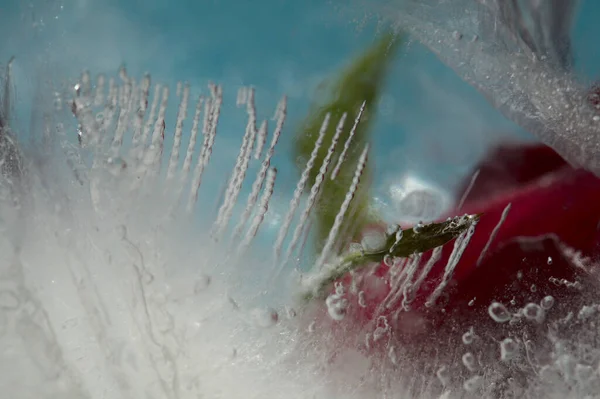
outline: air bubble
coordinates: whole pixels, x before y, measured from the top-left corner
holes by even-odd
[[[279,316],[276,310],[269,307],[265,308],[257,308],[252,311],[252,317],[256,324],[261,327],[266,328],[276,325],[279,320]]]
[[[394,262],[394,258],[389,254],[386,254],[383,259],[383,262],[386,266],[391,267],[392,267]]]
[[[297,313],[295,309],[291,307],[287,306],[289,307],[286,307],[286,314],[288,319],[292,319],[296,317],[297,315]]]
[[[500,343],[501,359],[502,361],[506,361],[510,360],[515,357],[518,351],[519,347],[516,341],[511,338],[506,338]]]
[[[479,389],[482,385],[483,381],[483,377],[477,375],[470,378],[464,382],[463,386],[466,391],[472,393]]]
[[[503,304],[498,302],[494,302],[488,307],[488,312],[491,318],[495,321],[499,323],[504,323],[510,320],[511,316],[509,312]]]
[[[106,170],[114,176],[118,177],[127,167],[127,163],[121,158],[119,157],[115,157],[117,158],[109,158],[107,161]]]
[[[365,294],[364,291],[360,291],[358,294],[358,303],[361,308],[366,308],[367,305],[366,304]]]
[[[344,319],[348,305],[348,300],[337,294],[333,294],[328,296],[326,300],[326,304],[329,316],[336,321],[340,321]]]
[[[463,354],[462,359],[463,364],[469,371],[473,372],[476,368],[476,361],[475,356],[470,352],[466,352],[468,353]]]
[[[555,301],[554,297],[550,296],[547,296],[543,298],[540,303],[541,308],[545,310],[548,310],[552,308],[555,302]]]
[[[537,286],[534,284],[532,284],[530,288],[530,291],[533,293],[537,292]]]
[[[523,309],[523,314],[525,318],[529,320],[538,322],[539,323],[543,321],[544,317],[544,311],[538,304],[534,303],[528,303]]]
[[[473,343],[475,336],[474,331],[472,326],[469,330],[462,335],[462,341],[465,345],[469,345]]]

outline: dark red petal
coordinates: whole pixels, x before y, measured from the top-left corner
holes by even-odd
[[[471,186],[472,175],[466,177],[458,191],[457,198],[462,198],[466,192],[466,202],[480,202],[496,196],[502,192],[512,190],[529,183],[547,174],[568,166],[566,162],[550,147],[540,144],[527,145],[510,143],[501,145],[493,149],[475,169],[473,173],[478,173]]]

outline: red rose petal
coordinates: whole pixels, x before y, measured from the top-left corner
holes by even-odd
[[[390,283],[390,267],[384,264],[362,270],[353,276],[347,275],[341,281],[347,291],[345,295],[349,305],[343,322],[323,321],[336,335],[339,342],[360,343],[372,352],[378,342],[367,343],[384,317],[389,326],[388,336],[407,339],[425,332],[430,336],[434,329],[473,325],[494,329],[496,324],[486,312],[492,300],[503,302],[514,301],[515,306],[524,306],[526,301],[539,299],[551,292],[558,297],[572,295],[573,289],[557,282],[594,284],[587,271],[574,265],[574,261],[564,254],[562,246],[567,245],[587,256],[594,256],[598,253],[600,209],[600,179],[585,171],[572,169],[549,148],[542,146],[533,146],[518,148],[504,146],[494,151],[490,159],[481,163],[478,180],[471,189],[461,213],[483,213],[470,242],[452,274],[452,281],[432,308],[426,308],[425,303],[440,282],[454,243],[449,243],[443,248],[442,257],[433,268],[418,291],[408,310],[402,307],[402,301],[395,301],[391,307],[385,305],[386,299],[395,294]],[[418,275],[431,255],[431,251],[423,255],[415,275]],[[502,224],[498,225],[508,204],[512,204]],[[391,268],[399,270],[402,265]],[[360,341],[366,336],[367,342]]]

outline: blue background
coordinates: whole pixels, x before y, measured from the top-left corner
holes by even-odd
[[[154,80],[174,84],[180,80],[190,81],[194,93],[204,89],[207,81],[212,80],[223,85],[226,97],[217,147],[219,154],[214,161],[211,185],[218,187],[233,165],[246,118],[244,112],[234,108],[237,89],[242,84],[256,86],[259,117],[270,117],[278,100],[285,92],[289,97],[289,117],[275,162],[280,170],[278,193],[291,193],[295,180],[289,157],[290,137],[294,127],[304,115],[319,83],[371,42],[378,30],[377,1],[372,1],[374,12],[367,16],[354,11],[347,3],[322,0],[256,0],[137,0],[121,1],[111,0],[31,1],[2,0],[0,11],[0,61],[16,55],[17,108],[18,124],[27,126],[30,103],[41,65],[55,77],[76,77],[84,67],[95,73],[114,73],[123,62],[133,76],[150,71]],[[385,197],[389,183],[407,172],[450,190],[466,175],[490,144],[499,140],[513,139],[528,140],[533,139],[507,121],[486,103],[483,98],[419,44],[410,43],[399,56],[382,102],[374,138],[378,193]],[[595,79],[600,66],[600,54],[597,50],[597,39],[600,35],[600,2],[589,0],[583,2],[575,33],[576,69],[585,79]],[[169,111],[173,124],[177,106],[172,103]]]

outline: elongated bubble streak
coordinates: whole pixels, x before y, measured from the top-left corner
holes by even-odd
[[[230,219],[247,171],[250,158],[257,132],[256,129],[256,114],[254,104],[254,90],[251,89],[247,107],[248,115],[248,121],[242,143],[238,155],[234,169],[230,177],[223,202],[219,210],[211,235],[215,240],[219,240]]]
[[[211,90],[211,94],[212,98],[207,100],[205,107],[205,117],[203,126],[204,138],[204,142],[194,172],[191,184],[191,188],[187,206],[187,210],[188,214],[192,212],[197,200],[198,194],[201,184],[204,170],[210,159],[212,153],[212,149],[216,136],[218,119],[222,102],[222,92],[220,88],[216,90]]]
[[[186,83],[185,87],[183,89],[175,130],[173,145],[167,171],[167,180],[171,180],[175,177],[176,171],[179,161],[179,155],[183,130],[184,121],[187,117],[187,112],[190,89],[189,84]]]
[[[335,218],[334,223],[331,229],[328,237],[319,259],[317,262],[317,267],[322,268],[325,262],[328,258],[337,238],[339,230],[344,220],[345,215],[348,209],[358,187],[362,174],[367,162],[369,148],[369,144],[367,143],[358,160],[354,176],[350,186],[338,213]]]
[[[260,227],[268,210],[268,205],[273,193],[277,173],[277,169],[271,167],[267,172],[265,188],[262,196],[259,202],[257,215],[254,218],[243,240],[238,249],[238,256],[244,254],[254,238],[255,238]]]
[[[261,189],[262,189],[265,177],[270,164],[270,157],[266,158],[262,164],[253,183],[250,194],[248,196],[246,206],[240,219],[234,228],[231,240],[233,243],[239,238],[243,229],[253,210],[259,195]],[[268,130],[268,125],[266,120],[263,121],[259,130],[259,135],[263,131],[266,137]]]
[[[259,129],[257,139],[254,157],[256,160],[260,159],[265,143],[266,143],[268,130],[266,128],[266,121],[263,123],[265,124],[265,128],[263,129]]]
[[[276,111],[277,119],[277,123],[273,133],[272,139],[268,150],[258,172],[247,200],[247,203],[244,212],[234,230],[232,237],[232,241],[237,240],[250,215],[258,197],[260,191],[263,185],[264,179],[271,164],[271,160],[275,152],[276,147],[283,129],[287,114],[287,98],[285,95],[278,104]],[[265,131],[264,135],[266,138],[268,129],[267,121],[264,120],[259,131]]]
[[[134,123],[134,131],[133,133],[131,149],[129,154],[131,159],[135,157],[134,150],[138,148],[141,139],[143,134],[144,119],[147,109],[151,80],[149,75],[145,75],[141,83],[141,92],[139,104],[139,108],[136,113]]]
[[[411,282],[421,262],[422,254],[414,254],[402,269],[398,275],[394,276],[390,285],[391,287],[390,292],[384,301],[385,306],[389,309],[395,307],[400,299],[403,298],[403,304],[407,304],[411,301],[407,294],[407,290],[412,287]]]
[[[274,245],[273,256],[275,266],[279,262],[282,246],[299,204],[306,184],[315,162],[316,158],[324,140],[324,137],[330,122],[331,114],[327,113],[324,118],[316,141],[312,152],[308,161],[297,184],[291,200],[288,211],[285,216]]]
[[[135,156],[136,162],[141,162],[145,149],[144,147],[147,143],[154,120],[155,122],[156,113],[160,99],[160,94],[162,90],[162,84],[156,84],[154,88],[153,100],[150,108],[150,112],[147,119],[146,123],[143,129],[142,135],[138,143],[132,147],[132,156]]]
[[[123,142],[125,132],[129,125],[129,119],[134,105],[136,88],[134,79],[128,78],[124,85],[125,97],[124,101],[126,102],[120,109],[117,121],[117,126],[111,147],[111,153],[112,157],[116,157],[119,155]]]
[[[288,261],[295,249],[299,239],[300,239],[305,225],[306,224],[318,195],[326,173],[336,148],[343,129],[344,124],[347,117],[347,113],[344,113],[340,119],[326,155],[322,163],[318,174],[312,187],[303,212],[301,215],[283,260],[279,265],[279,268],[275,276],[279,275]]]
[[[443,245],[434,249],[431,256],[423,268],[417,279],[413,285],[414,292],[417,292],[433,268],[436,263],[440,260],[443,250]]]
[[[199,96],[196,106],[196,108],[193,119],[188,145],[182,167],[179,182],[177,185],[176,192],[173,203],[170,208],[168,213],[170,218],[173,218],[180,205],[181,199],[190,173],[193,157],[195,150],[199,128],[201,114],[204,100],[204,96]]]
[[[447,285],[459,261],[475,231],[477,221],[473,220],[468,230],[459,236],[455,241],[452,253],[451,254],[446,265],[443,276],[441,281],[427,300],[426,306],[433,306],[438,297],[439,297]]]
[[[351,145],[352,139],[354,138],[358,125],[359,124],[366,105],[366,101],[362,102],[359,112],[356,117],[354,123],[353,127],[351,129],[348,137],[344,144],[342,151],[339,157],[335,167],[331,175],[331,180],[335,180],[344,161],[345,161],[346,155]]]
[[[500,219],[497,224],[494,228],[486,244],[481,252],[479,257],[477,261],[477,266],[479,266],[485,257],[491,245],[494,240],[507,217],[513,203],[509,203],[504,209],[501,215]]]

